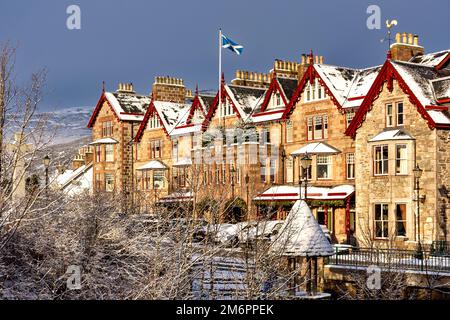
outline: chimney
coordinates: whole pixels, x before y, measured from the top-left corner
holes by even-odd
[[[135,94],[134,90],[133,85],[132,83],[119,83],[117,92],[120,93],[122,93]]]
[[[93,162],[93,151],[91,146],[87,146],[85,149],[84,158],[84,164],[87,165]]]
[[[395,39],[395,43],[391,45],[391,55],[393,60],[404,61],[410,61],[414,57],[419,55],[423,55],[425,51],[423,47],[419,45],[419,36],[411,33],[407,34],[406,32],[401,33],[403,34],[397,33]]]
[[[266,74],[255,72],[245,71],[241,70],[237,70],[236,73],[236,77],[230,82],[234,85],[235,85],[258,88],[267,88],[270,84],[270,80],[268,75]]]
[[[301,64],[297,66],[297,73],[298,81],[300,82],[307,70],[310,65],[315,63],[318,64],[323,64],[324,60],[324,58],[325,57],[316,55],[317,56],[312,57],[308,54],[302,54],[301,59]]]
[[[181,103],[185,103],[186,97],[188,92],[187,91],[183,79],[166,76],[166,77],[157,76],[153,85],[152,94],[155,100],[159,101],[163,101]]]

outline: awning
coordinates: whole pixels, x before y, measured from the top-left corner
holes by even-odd
[[[173,167],[182,167],[191,166],[192,164],[192,160],[189,158],[183,158],[179,160],[173,164]]]
[[[380,133],[371,139],[370,138],[369,142],[373,142],[391,140],[410,140],[414,138],[405,132],[399,129],[394,129],[396,130],[390,130],[384,131]]]
[[[118,142],[117,140],[110,138],[101,138],[103,139],[99,139],[89,144],[89,145],[93,145],[110,144],[117,144]]]
[[[164,170],[169,168],[163,163],[157,160],[153,160],[136,169],[137,170]]]
[[[312,200],[345,200],[355,192],[354,186],[350,185],[341,185],[333,187],[323,187],[307,186],[307,199]],[[259,201],[295,201],[299,200],[299,186],[276,186],[270,188],[261,194],[260,194],[252,200]],[[304,199],[304,193],[305,189],[303,185],[301,188],[301,198]]]
[[[175,192],[163,197],[160,199],[159,199],[158,203],[169,203],[184,202],[188,202],[193,201],[193,195],[191,191],[186,191],[188,192]]]
[[[307,153],[310,154],[334,154],[339,153],[341,152],[337,149],[323,142],[318,142],[316,143],[311,143],[304,146],[296,151],[295,151],[290,155],[297,156],[302,155]]]

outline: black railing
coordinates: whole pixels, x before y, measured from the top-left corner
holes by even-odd
[[[417,251],[411,250],[385,249],[357,248],[349,248],[348,250],[340,251],[336,251],[336,254],[328,258],[328,264],[333,265],[356,267],[367,267],[373,265],[377,266],[383,269],[400,270],[405,270],[426,271],[442,273],[450,273],[450,255],[439,255],[430,250],[424,251],[423,254],[423,259],[417,259]]]

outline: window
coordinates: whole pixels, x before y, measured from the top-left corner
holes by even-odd
[[[150,190],[151,188],[151,171],[149,170],[145,170],[144,172],[143,170],[143,175],[144,189],[146,190]]]
[[[348,128],[355,115],[355,114],[354,110],[353,112],[350,112],[346,113],[346,127]]]
[[[261,141],[265,144],[270,144],[271,141],[270,136],[270,129],[267,127],[266,127],[262,129],[262,137]]]
[[[392,127],[393,125],[393,108],[392,104],[387,104],[386,107],[386,127]]]
[[[320,84],[317,78],[314,82],[312,86],[309,81],[305,88],[306,95],[305,97],[305,101],[307,102],[321,100],[326,98],[327,96],[324,88]]]
[[[317,158],[317,178],[320,179],[329,179],[331,178],[332,160],[330,155],[318,155]]]
[[[396,145],[396,174],[401,175],[407,174],[407,149],[406,145]]]
[[[172,159],[174,160],[178,160],[178,141],[176,140],[174,141],[173,142],[172,155]]]
[[[309,140],[313,140],[313,117],[309,117],[307,120],[308,139]]]
[[[114,178],[113,174],[107,173],[105,175],[105,191],[108,192],[113,192],[114,190]]]
[[[347,179],[354,179],[355,177],[355,168],[354,153],[350,153],[346,154],[346,165]]]
[[[388,204],[375,204],[375,237],[378,238],[387,238],[388,236]]]
[[[158,116],[155,111],[152,116],[151,116],[149,120],[149,124],[148,124],[150,129],[154,129],[161,128],[161,124]]]
[[[320,115],[322,116],[308,117],[307,120],[308,140],[311,140],[324,139],[328,137],[328,119],[327,115]]]
[[[192,123],[195,124],[199,124],[203,122],[204,120],[204,116],[202,111],[198,109],[195,109],[192,119]]]
[[[114,145],[110,144],[106,144],[108,145],[105,145],[105,161],[108,162],[113,162],[114,160]]]
[[[96,160],[96,162],[101,162],[101,154],[102,152],[101,145],[97,145],[95,148]]]
[[[270,183],[274,183],[275,181],[276,165],[276,161],[274,159],[270,159]]]
[[[95,185],[96,191],[101,191],[103,186],[101,175],[100,173],[96,173],[95,178]]]
[[[157,141],[151,141],[150,144],[150,158],[152,159],[157,158],[161,158],[161,141],[159,140],[155,140]]]
[[[293,159],[292,157],[288,157],[286,160],[286,182],[288,183],[292,183],[293,181]]]
[[[400,102],[396,103],[396,110],[397,126],[401,126],[404,125],[404,111],[403,102]]]
[[[113,130],[112,121],[106,121],[102,123],[102,135],[103,137],[107,137],[112,136],[113,132]]]
[[[225,99],[225,103],[222,104],[222,112],[221,112],[223,116],[229,116],[234,114],[234,109],[233,111],[232,105],[228,99]]]
[[[406,204],[396,204],[395,217],[396,215],[396,236],[406,236]]]
[[[293,122],[290,120],[288,120],[286,124],[286,142],[293,142]]]
[[[240,166],[237,166],[236,171],[236,180],[238,185],[242,184],[241,183],[241,170]]]
[[[261,160],[260,176],[260,178],[261,182],[265,183],[266,181],[266,164],[264,160],[262,162]]]
[[[153,173],[153,188],[156,189],[163,189],[164,187],[164,171],[160,170],[155,170]]]
[[[306,174],[307,176],[307,180],[311,180],[312,178],[312,165],[310,165],[306,173],[305,170],[301,165],[300,163],[300,167],[301,177],[303,179],[304,179]]]
[[[388,148],[387,144],[382,146],[375,146],[374,151],[374,174],[377,175],[387,175],[388,173]]]

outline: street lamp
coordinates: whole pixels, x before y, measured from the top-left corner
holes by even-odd
[[[281,152],[282,166],[282,180],[281,184],[284,184],[285,182],[285,166],[286,152],[284,148],[283,148]]]
[[[301,159],[301,166],[303,169],[303,170],[305,177],[305,191],[304,198],[306,202],[307,196],[307,182],[309,173],[309,169],[312,163],[312,160],[308,154],[309,153],[305,153],[305,154]],[[299,197],[301,194],[301,177],[299,178],[300,186],[300,192]]]
[[[420,186],[419,184],[423,171],[419,166],[417,163],[415,167],[413,170],[415,182],[415,188],[414,188],[416,196],[417,208],[416,214],[417,218],[417,236],[418,244],[416,253],[416,257],[419,259],[423,259],[423,254],[420,236]]]
[[[43,164],[45,168],[45,192],[46,198],[48,201],[48,194],[49,176],[49,171],[50,159],[49,155],[46,155],[43,159]]]
[[[245,178],[246,190],[246,194],[247,210],[247,221],[250,212],[249,195],[249,186],[250,178],[247,171]]]
[[[233,164],[230,171],[231,175],[231,181],[232,195],[232,199],[234,199],[234,188],[235,184],[234,182],[236,170],[235,169]]]

